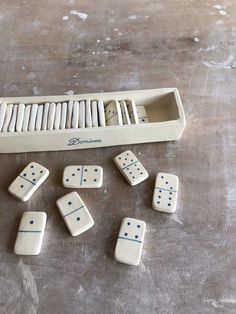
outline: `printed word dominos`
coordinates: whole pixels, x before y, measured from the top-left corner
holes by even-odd
[[[171,213],[175,212],[177,203],[178,185],[179,180],[177,176],[175,175],[164,173],[158,173],[156,179],[153,197],[153,201],[152,203],[153,209],[169,213]]]
[[[40,253],[44,235],[46,224],[47,216],[45,212],[35,212],[25,212],[22,217],[19,228],[14,248],[14,253],[21,255],[37,255]]]
[[[8,188],[8,192],[18,199],[23,201],[27,201],[47,178],[49,174],[49,170],[39,164],[35,162],[31,162],[31,163],[24,168],[24,169],[12,183]]]
[[[139,263],[141,258],[142,250],[144,239],[146,227],[146,223],[143,221],[131,218],[124,218],[121,225],[117,242],[115,250],[115,257],[117,261],[127,264],[137,266]]]
[[[80,166],[69,166],[65,167],[63,175],[63,186],[69,188],[99,188],[102,186],[103,180],[103,169],[99,166],[92,166],[82,165],[84,166],[78,165]]]
[[[94,224],[94,221],[87,208],[80,197],[77,192],[72,192],[68,194],[57,200],[57,205],[62,216],[72,236],[77,236],[91,228]]]
[[[138,184],[142,182],[148,178],[148,173],[141,163],[131,151],[128,150],[118,155],[114,158],[114,162],[128,182],[131,186],[133,186]]]

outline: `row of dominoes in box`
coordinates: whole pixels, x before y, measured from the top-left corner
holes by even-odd
[[[119,234],[116,247],[115,254],[116,259],[121,262],[133,265],[138,265],[140,260],[145,231],[145,222],[131,218],[125,218],[122,223]],[[14,249],[15,254],[32,255],[36,255],[40,253],[46,221],[46,213],[27,212],[23,215]],[[90,229],[94,224],[93,219],[84,203],[77,192],[71,192],[58,200],[57,205],[62,216],[72,236],[76,236]],[[22,171],[9,187],[9,192],[17,198],[23,201],[27,201],[45,180],[49,174],[48,169],[36,163],[32,162]],[[174,175],[163,173],[158,173],[156,180],[153,197],[153,208],[162,211],[170,213],[175,211],[177,202],[178,178]],[[68,188],[97,188],[102,186],[103,178],[103,169],[98,166],[83,166],[68,166],[64,169],[63,178],[63,185]],[[114,158],[115,163],[130,185],[134,186],[142,182],[148,178],[148,173],[141,163],[131,151],[125,151]]]
[[[72,101],[60,103],[30,104],[8,104],[4,103],[0,104],[0,132],[18,132],[48,130],[53,130],[90,127],[102,127],[114,125],[122,125],[142,123],[147,123],[148,121],[147,114],[144,106],[136,106],[134,101],[119,100],[121,101],[113,100],[104,105],[103,101],[89,100],[84,100],[80,101]]]

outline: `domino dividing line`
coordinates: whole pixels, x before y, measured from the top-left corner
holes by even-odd
[[[21,175],[18,176],[22,178],[25,180],[34,185],[36,185],[36,183],[35,183]]]
[[[166,191],[173,192],[177,193],[178,191],[172,189],[168,189],[157,187],[154,188],[157,189]]]
[[[121,169],[123,170],[139,162],[137,161],[134,162],[128,165]]]
[[[64,217],[68,217],[66,216],[70,215],[75,212],[78,211],[84,207],[85,206],[82,206],[74,210],[63,216]]]
[[[142,241],[137,240],[129,238],[119,236],[119,237],[117,238],[122,239],[135,242],[142,243]]]

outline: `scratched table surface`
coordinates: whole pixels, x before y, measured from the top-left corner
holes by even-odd
[[[236,153],[236,91],[236,3],[232,0],[218,1],[188,0],[85,1],[67,0],[0,0],[0,96],[46,95],[169,87],[178,87],[186,111],[187,126],[182,138],[178,141],[61,152],[28,153],[0,155],[1,172],[0,188],[0,313],[92,313],[138,313],[185,314],[236,313]],[[69,190],[61,185],[63,167],[72,164],[98,164],[104,168],[104,183],[102,188],[78,191],[95,219],[95,226],[87,232],[77,237],[70,236],[54,202]],[[116,262],[113,256],[118,230],[123,217],[131,217],[143,220],[148,224],[141,264],[136,268]],[[30,210],[44,211],[49,215],[41,255],[34,257],[14,256],[13,249],[22,212]],[[50,169],[50,177],[27,203],[19,202],[7,193],[8,185],[29,161],[35,161]],[[151,206],[155,174],[160,171],[174,173],[180,177],[180,190],[176,214],[169,215],[152,210]],[[136,187],[129,186],[112,162],[113,157],[125,149],[131,149],[143,163],[150,175],[149,179]]]

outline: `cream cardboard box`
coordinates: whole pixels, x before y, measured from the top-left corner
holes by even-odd
[[[44,96],[0,98],[0,102],[4,102],[8,104],[17,104],[21,103],[28,104],[43,104],[47,102],[62,102],[70,100],[82,100],[86,99],[95,100],[102,100],[105,104],[112,100],[133,99],[137,105],[145,105],[149,123],[118,126],[97,127],[78,129],[51,130],[37,131],[15,132],[0,132],[0,153],[32,152],[41,151],[71,150],[110,146],[152,142],[179,140],[186,125],[186,121],[182,104],[178,90],[174,88],[161,88],[163,89],[139,90],[103,93],[75,95],[53,96]]]

